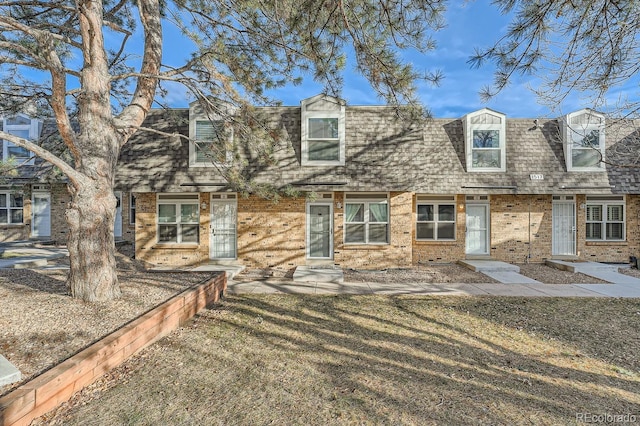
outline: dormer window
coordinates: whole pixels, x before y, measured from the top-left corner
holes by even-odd
[[[605,137],[604,125],[605,121],[604,116],[593,111],[586,109],[569,114],[562,120],[563,128],[563,145],[567,169],[569,171],[600,171],[604,169]]]
[[[319,95],[302,101],[301,146],[301,161],[303,165],[344,165],[345,153],[345,106],[343,101],[324,95]]]
[[[233,134],[233,127],[221,115],[213,116],[207,116],[197,102],[190,106],[190,127],[189,163],[191,167],[210,167],[227,164],[232,161]]]
[[[463,125],[465,136],[465,140],[467,171],[482,172],[506,171],[506,143],[505,138],[506,134],[505,117],[503,114],[485,108],[479,111],[466,115],[463,119]]]
[[[41,122],[21,114],[11,117],[6,117],[1,120],[2,130],[15,136],[32,141],[38,139],[41,127]],[[16,145],[6,140],[3,140],[2,153],[2,158],[6,160],[13,158],[18,165],[32,165],[34,162],[34,157],[32,153],[25,148]]]

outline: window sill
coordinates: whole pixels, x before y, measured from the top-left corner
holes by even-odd
[[[200,246],[199,245],[198,243],[157,243],[151,247],[153,248],[151,249],[176,249],[191,250],[196,249]]]
[[[414,240],[414,242],[419,245],[454,245],[458,243],[457,240],[419,240],[418,239]]]
[[[370,244],[364,243],[344,243],[342,248],[345,250],[384,250],[391,245],[388,243],[368,243]]]
[[[628,241],[610,240],[612,241],[588,241],[588,240],[584,242],[586,242],[586,246],[628,246]]]
[[[346,162],[342,161],[302,161],[302,166],[344,166]]]
[[[21,223],[19,224],[0,224],[0,228],[15,228],[27,226],[29,224]]]

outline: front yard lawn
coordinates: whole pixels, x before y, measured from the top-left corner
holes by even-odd
[[[532,424],[577,424],[580,413],[636,416],[640,420],[640,300],[475,297],[238,295],[227,298],[222,304],[202,312],[196,319],[134,358],[39,422],[50,424],[294,424],[315,425],[338,424]]]

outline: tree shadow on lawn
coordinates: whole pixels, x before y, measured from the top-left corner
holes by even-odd
[[[159,342],[146,365],[128,382],[117,386],[96,406],[85,408],[95,414],[103,410],[115,410],[120,418],[132,409],[146,421],[161,420],[179,423],[220,419],[227,423],[286,421],[298,424],[359,423],[423,424],[516,423],[557,424],[576,423],[576,412],[637,414],[640,409],[640,379],[636,361],[625,357],[621,363],[594,351],[594,339],[617,352],[620,348],[610,343],[633,332],[627,351],[637,353],[640,345],[632,321],[614,333],[583,329],[574,323],[581,317],[573,312],[596,306],[603,301],[540,298],[523,302],[523,298],[363,296],[268,296],[244,295],[230,297],[218,308],[204,311],[184,331]],[[599,312],[606,316],[638,305],[630,300],[604,306]],[[152,401],[160,388],[181,411],[161,405],[160,413]],[[553,334],[543,330],[550,324],[580,330],[583,335],[560,331]],[[122,403],[135,395],[146,403],[132,407]],[[522,326],[522,317],[538,309],[541,313]]]

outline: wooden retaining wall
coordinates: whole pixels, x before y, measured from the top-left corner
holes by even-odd
[[[220,273],[204,283],[194,286],[175,296],[66,360],[9,393],[0,399],[0,426],[18,426],[27,425],[34,419],[46,413],[71,398],[73,394],[97,380],[100,376],[114,368],[142,349],[167,335],[196,314],[208,304],[217,302],[226,289],[227,281],[225,273]]]

